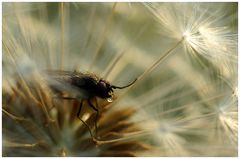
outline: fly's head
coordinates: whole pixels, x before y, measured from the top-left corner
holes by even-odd
[[[121,89],[126,88],[130,86],[136,82],[137,80],[136,78],[134,81],[127,85],[122,87],[112,85],[108,82],[102,79],[100,79],[97,84],[97,96],[101,97],[99,98],[104,98],[108,100],[108,102],[112,102],[113,97],[113,93],[114,93],[113,89]]]
[[[104,98],[108,100],[108,102],[112,102],[113,94],[113,89],[111,85],[109,84],[110,83],[102,79],[100,79],[97,84],[97,96],[101,97],[99,98]]]

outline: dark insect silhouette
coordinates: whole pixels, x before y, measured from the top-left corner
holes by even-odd
[[[67,97],[57,96],[57,98],[60,98],[68,100],[80,100],[79,110],[78,108],[77,116],[84,124],[89,130],[91,137],[94,138],[90,128],[86,122],[84,121],[79,117],[80,115],[83,104],[83,100],[86,100],[88,104],[96,113],[95,123],[95,127],[96,137],[97,135],[97,123],[99,112],[97,103],[97,99],[96,101],[96,105],[95,105],[90,101],[93,99],[97,97],[104,99],[106,99],[110,102],[111,102],[113,97],[114,89],[121,89],[126,88],[130,86],[135,83],[137,79],[136,79],[128,85],[120,87],[120,86],[111,85],[109,82],[101,78],[100,78],[94,74],[89,73],[85,73],[74,71],[62,71],[54,70],[52,71],[46,71],[49,78],[48,79],[50,87],[56,92],[66,91],[70,92],[73,96],[74,97]]]

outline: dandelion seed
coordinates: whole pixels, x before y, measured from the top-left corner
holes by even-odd
[[[234,62],[238,61],[237,60],[237,34],[233,32],[228,25],[221,22],[225,22],[227,18],[225,15],[224,9],[222,7],[225,3],[221,4],[213,9],[210,3],[149,3],[145,5],[154,15],[161,26],[160,30],[164,29],[160,33],[173,38],[179,40],[184,36],[184,46],[187,51],[192,54],[199,54],[215,62],[217,62],[226,58]]]
[[[234,100],[231,96],[220,100],[218,103],[217,102],[214,108],[216,108],[212,110],[213,114],[213,115],[209,117],[209,127],[210,131],[209,136],[209,140],[220,146],[224,144],[228,145],[228,147],[232,149],[233,157],[235,154],[235,149],[236,151],[238,128],[237,115],[238,113],[237,108],[237,104],[236,99]],[[213,135],[214,137],[214,141],[212,141],[213,139]]]

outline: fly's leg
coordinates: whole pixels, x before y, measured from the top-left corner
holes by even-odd
[[[86,126],[89,132],[94,143],[97,143],[97,141],[93,135],[90,128],[87,123],[80,118],[80,115],[83,104],[83,100],[80,101],[79,109],[77,113],[77,116],[80,121]],[[70,97],[63,97],[59,96],[54,98],[58,98],[66,100],[76,100],[76,98]],[[52,106],[51,110],[53,108]]]
[[[96,111],[95,125],[96,137],[97,135],[97,131],[98,133],[97,128],[97,122],[99,114],[99,112],[98,108],[97,108],[92,104],[90,99],[87,100],[89,105],[92,109]],[[97,105],[97,99],[96,101],[96,107]]]
[[[90,134],[93,140],[95,140],[95,139],[92,133],[90,128],[87,123],[80,118],[80,115],[83,104],[83,100],[81,100],[79,108],[77,115],[78,119],[82,121],[84,125],[88,128]]]

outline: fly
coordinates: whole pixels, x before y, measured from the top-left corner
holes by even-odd
[[[53,90],[58,91],[65,91],[69,90],[70,92],[74,94],[75,97],[58,97],[60,98],[68,100],[72,100],[81,99],[80,102],[79,108],[77,114],[77,116],[89,130],[91,136],[93,139],[93,135],[90,128],[87,123],[80,118],[80,115],[84,100],[87,101],[88,105],[96,112],[95,125],[95,129],[96,135],[97,137],[97,123],[99,112],[97,104],[95,105],[91,102],[92,99],[96,99],[96,97],[103,98],[101,99],[105,99],[109,102],[112,102],[113,98],[114,89],[123,89],[128,87],[132,85],[136,82],[137,79],[136,79],[128,85],[120,87],[120,86],[111,85],[109,82],[101,78],[100,78],[94,74],[78,72],[76,71],[47,71],[47,73],[50,77],[52,81],[51,83],[50,81],[50,86]],[[57,81],[58,85],[57,83],[53,81]]]

